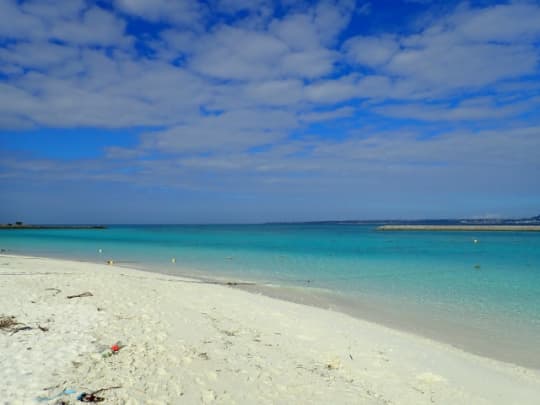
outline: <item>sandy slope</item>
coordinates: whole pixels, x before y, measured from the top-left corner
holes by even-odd
[[[35,403],[38,396],[49,397],[66,389],[87,392],[111,386],[122,386],[102,393],[108,403],[122,404],[207,403],[268,403],[433,404],[537,404],[540,397],[540,376],[538,372],[478,357],[432,341],[352,318],[347,315],[273,299],[231,288],[111,266],[65,261],[0,255],[0,315],[13,315],[22,323],[32,328],[14,333],[0,332],[0,403]],[[127,345],[114,356],[102,358],[101,350],[118,340]],[[70,299],[65,296],[91,291],[94,296]],[[53,403],[59,398],[78,404],[73,393],[44,403]],[[538,355],[538,348],[531,348],[531,355]]]

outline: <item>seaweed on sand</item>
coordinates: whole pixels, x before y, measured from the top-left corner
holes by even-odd
[[[0,329],[3,330],[10,330],[14,328],[14,327],[20,323],[16,320],[15,316],[0,316]]]

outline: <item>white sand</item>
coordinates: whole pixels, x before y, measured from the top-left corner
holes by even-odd
[[[327,403],[338,404],[540,404],[540,373],[466,353],[443,344],[329,311],[278,300],[230,288],[112,266],[58,260],[2,255],[0,259],[0,315],[13,315],[20,322],[34,328],[13,334],[0,330],[0,404],[36,404],[36,397],[54,395],[67,388],[86,392],[117,385],[122,388],[102,392],[105,403],[126,404],[198,403],[277,404]],[[119,340],[126,345],[118,354],[104,359],[99,351]],[[94,296],[70,299],[65,296],[91,291]],[[76,404],[76,394],[57,398]],[[538,355],[538,348],[531,348],[531,355]],[[36,326],[49,327],[43,332]]]

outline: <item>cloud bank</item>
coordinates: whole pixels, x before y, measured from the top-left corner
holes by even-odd
[[[363,194],[350,189],[413,190],[421,201],[426,190],[477,190],[482,196],[506,187],[514,195],[527,195],[527,208],[540,201],[540,194],[527,191],[538,186],[540,142],[540,82],[539,77],[540,6],[537,2],[519,1],[489,5],[464,3],[442,9],[436,2],[425,4],[405,2],[401,5],[409,13],[401,23],[372,23],[378,16],[390,14],[375,3],[362,3],[351,0],[275,1],[212,0],[207,2],[154,0],[74,1],[1,0],[0,9],[0,126],[4,139],[44,130],[52,140],[55,130],[90,128],[113,131],[109,141],[93,159],[54,159],[35,152],[14,156],[7,141],[2,148],[0,179],[9,187],[22,179],[31,182],[84,180],[142,186],[154,185],[193,192],[250,194],[262,199],[270,192],[278,201],[287,193],[322,194],[328,191],[361,200]],[[133,142],[115,142],[114,132],[132,133]]]

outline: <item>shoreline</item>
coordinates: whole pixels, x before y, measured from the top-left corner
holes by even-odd
[[[410,308],[397,314],[389,305],[383,306],[380,297],[371,296],[364,299],[348,297],[331,292],[310,291],[306,288],[300,287],[270,286],[255,284],[235,287],[242,290],[257,294],[262,294],[268,297],[317,308],[347,315],[355,319],[372,323],[379,326],[436,342],[470,354],[534,370],[540,371],[540,351],[531,357],[530,348],[516,340],[499,336],[489,335],[486,331],[474,329],[471,325],[458,322],[454,319],[447,318],[443,319],[435,317],[430,313],[414,311]],[[534,337],[527,335],[527,341],[534,341]],[[523,340],[523,336],[519,335],[519,339]]]
[[[154,267],[131,262],[116,262],[112,265],[92,260],[27,255],[4,252],[0,254],[8,256],[29,258],[39,260],[58,260],[146,272],[153,274],[190,280],[197,283],[230,287],[256,295],[262,295],[270,298],[350,316],[361,321],[369,322],[381,327],[433,341],[467,353],[533,370],[540,371],[540,354],[531,357],[527,344],[520,343],[521,335],[517,339],[490,334],[477,329],[475,325],[464,323],[456,323],[456,319],[434,317],[432,313],[420,312],[420,308],[404,310],[402,306],[398,315],[387,302],[382,302],[380,297],[371,296],[366,299],[341,294],[335,291],[313,286],[277,284],[264,282],[260,280],[235,278],[231,276],[219,277],[206,272],[181,266],[174,266],[175,272],[162,267]],[[501,350],[501,347],[508,349],[512,347],[511,351]]]
[[[540,372],[474,355],[441,343],[335,312],[275,299],[222,285],[203,283],[190,279],[120,267],[64,260],[2,255],[0,259],[0,314],[12,316],[30,328],[14,334],[0,333],[0,350],[7,366],[0,369],[0,380],[6,383],[0,390],[4,400],[27,403],[39,396],[50,398],[66,389],[86,392],[112,386],[121,387],[104,393],[107,401],[139,403],[155,402],[238,403],[355,403],[380,404],[384,403],[417,404],[425,403],[458,404],[534,403],[540,394]],[[120,339],[123,347],[116,356],[102,358],[103,348]],[[92,296],[65,299],[86,291]]]

